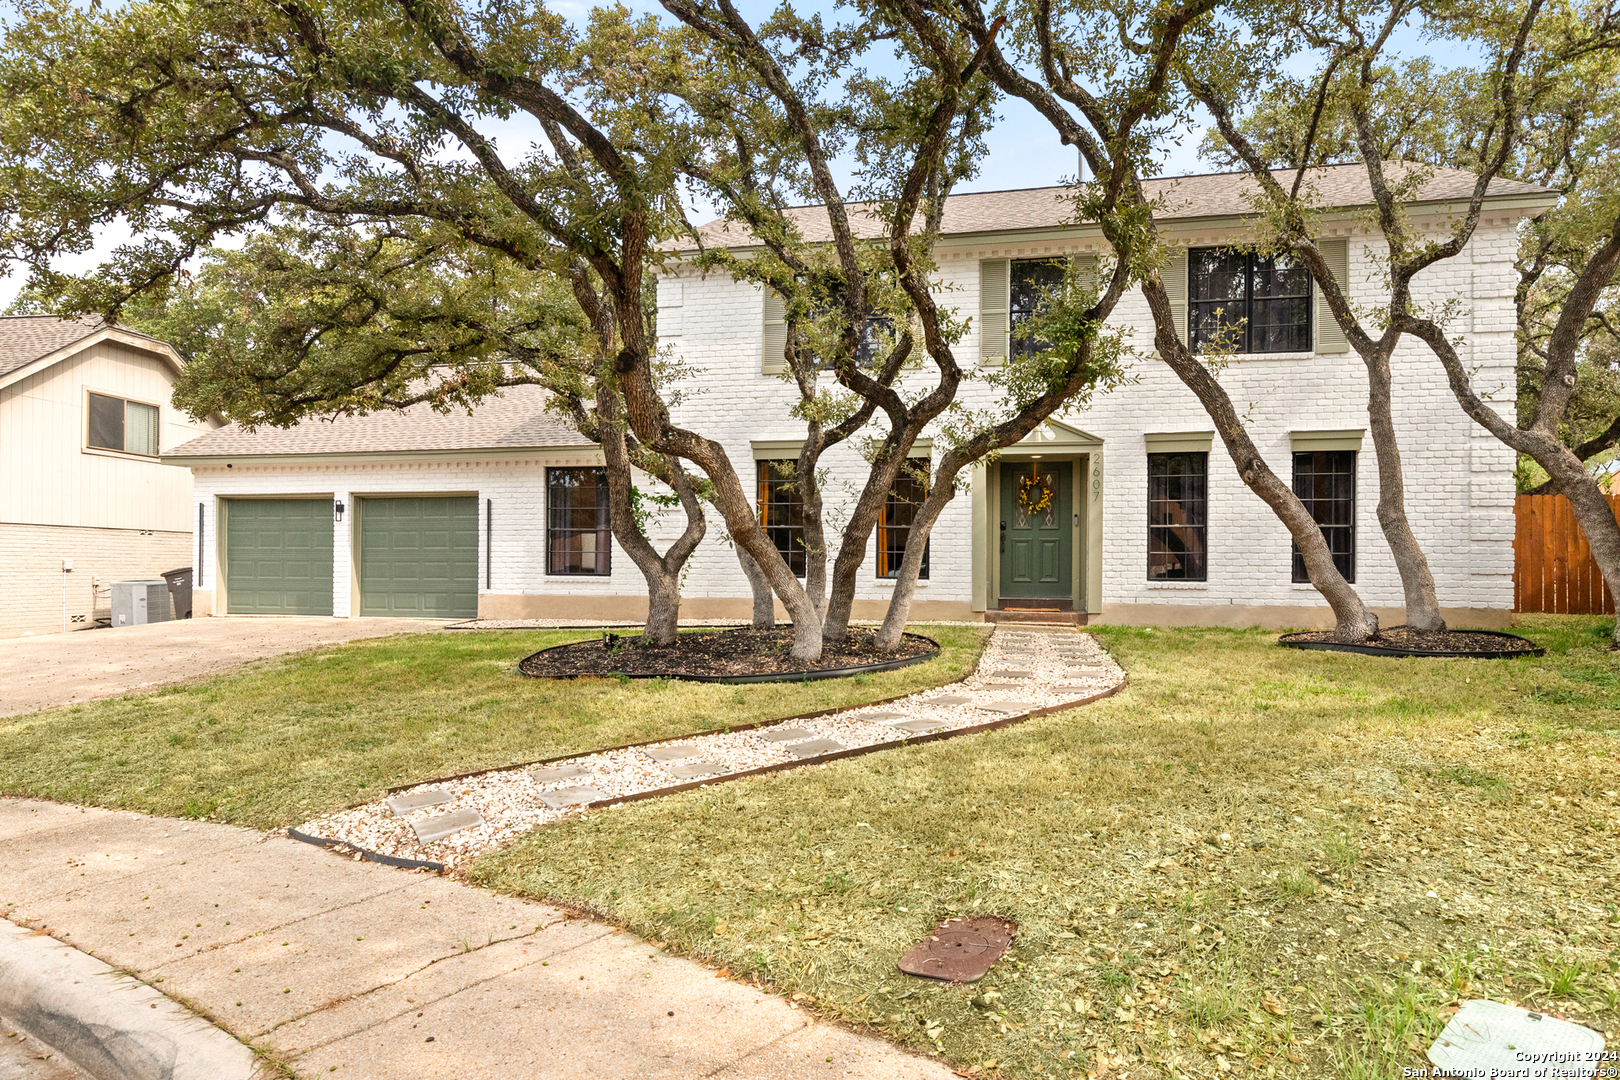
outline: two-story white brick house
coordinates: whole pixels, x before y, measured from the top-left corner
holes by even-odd
[[[203,523],[203,582],[198,611],[300,610],[334,614],[479,614],[487,617],[636,618],[646,609],[641,579],[627,559],[614,559],[595,476],[597,450],[543,412],[537,395],[509,393],[466,418],[426,414],[308,423],[286,432],[222,430],[176,450],[168,460],[192,466]],[[1112,319],[1138,349],[1133,383],[1059,417],[974,475],[934,528],[914,619],[979,619],[1010,608],[1072,612],[1091,621],[1274,626],[1322,625],[1330,612],[1296,565],[1287,531],[1239,479],[1200,404],[1152,353],[1153,327],[1143,299],[1129,293]],[[1250,181],[1242,173],[1153,181],[1161,232],[1176,248],[1165,278],[1189,341],[1206,341],[1219,318],[1243,318],[1241,348],[1219,375],[1274,470],[1293,479],[1364,598],[1387,620],[1400,620],[1401,583],[1376,521],[1377,472],[1366,430],[1366,374],[1302,272],[1247,253]],[[1395,354],[1395,412],[1406,466],[1409,516],[1428,554],[1446,615],[1460,623],[1505,624],[1512,609],[1513,455],[1457,409],[1438,363],[1415,341]],[[761,516],[790,561],[797,561],[792,494],[769,463],[795,458],[803,430],[788,414],[797,391],[781,378],[781,303],[753,285],[676,264],[658,282],[660,342],[701,373],[701,392],[686,395],[676,420],[723,442],[739,475],[758,478]],[[1072,223],[1066,188],[953,195],[937,251],[939,300],[972,319],[957,359],[981,375],[1021,346],[1015,328],[1055,256],[1099,256],[1106,246],[1096,226]],[[1499,180],[1466,252],[1419,277],[1424,301],[1451,301],[1477,385],[1513,409],[1515,255],[1518,223],[1551,202],[1543,188]],[[1312,180],[1324,210],[1320,236],[1356,304],[1380,302],[1382,238],[1370,231],[1365,170],[1345,165],[1321,170]],[[713,530],[692,561],[683,613],[692,617],[747,616],[748,590],[732,552]],[[908,491],[899,491],[869,548],[855,615],[880,617],[904,541]],[[1465,208],[1473,177],[1441,169],[1421,188],[1409,211],[1439,231]],[[275,589],[276,555],[250,568],[241,551],[274,551],[310,549],[320,571],[296,588]],[[866,469],[852,446],[825,455],[827,500],[858,488]],[[993,391],[978,377],[964,383],[958,400],[975,408],[993,405]],[[746,248],[748,239],[715,222],[705,242]],[[824,210],[803,209],[800,224],[809,240],[826,230]],[[411,577],[416,550],[437,570]]]

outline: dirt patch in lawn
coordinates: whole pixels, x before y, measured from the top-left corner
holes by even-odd
[[[1540,648],[1535,642],[1517,635],[1485,631],[1455,630],[1429,631],[1403,626],[1385,628],[1360,647],[1388,652],[1392,655],[1442,656],[1492,654],[1532,656],[1537,654]],[[1331,630],[1288,633],[1279,640],[1285,644],[1302,643],[1338,646]]]
[[[904,634],[897,650],[885,652],[876,648],[876,630],[864,627],[851,628],[842,640],[826,642],[819,660],[798,660],[789,655],[794,633],[790,626],[764,630],[745,628],[715,632],[682,633],[672,646],[649,644],[643,637],[606,634],[599,640],[583,641],[547,649],[528,656],[520,664],[521,673],[536,678],[575,678],[580,676],[650,678],[666,677],[707,680],[800,675],[807,673],[870,670],[921,661],[938,654],[938,644],[920,635]]]

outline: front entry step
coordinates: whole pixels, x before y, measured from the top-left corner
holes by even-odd
[[[988,610],[984,613],[986,621],[992,623],[1007,624],[1087,625],[1087,614],[1082,612],[1047,610],[1012,609],[1010,610]]]

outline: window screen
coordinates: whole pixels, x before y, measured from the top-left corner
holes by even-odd
[[[608,575],[611,571],[611,530],[608,489],[603,468],[548,468],[547,473],[548,502],[547,573],[554,575]]]
[[[125,403],[123,399],[94,393],[89,393],[88,446],[119,451],[125,450]]]
[[[1293,490],[1320,527],[1339,571],[1348,582],[1355,582],[1355,451],[1316,451],[1293,453]],[[1310,582],[1303,557],[1296,544],[1293,548],[1292,581],[1302,583]]]
[[[1152,580],[1207,581],[1207,453],[1202,452],[1148,454],[1148,550],[1147,579]]]
[[[793,573],[802,578],[806,572],[806,551],[804,541],[803,502],[794,481],[797,460],[782,460],[761,460],[757,462],[757,484],[758,514],[761,525]]]
[[[880,516],[877,547],[877,577],[882,578],[898,578],[912,524],[918,509],[928,494],[925,477],[929,476],[930,462],[927,458],[909,459],[906,468],[897,476],[894,487],[887,497]],[[925,544],[918,580],[926,580],[929,575],[930,540]]]
[[[1263,258],[1232,248],[1203,248],[1189,252],[1189,319],[1193,352],[1218,344],[1234,348],[1240,353],[1303,352],[1311,350],[1311,280],[1309,272],[1289,257]]]
[[[1011,263],[1009,318],[1011,356],[1017,358],[1038,355],[1050,347],[1049,343],[1029,335],[1020,336],[1019,327],[1034,317],[1047,294],[1061,286],[1064,280],[1065,268],[1063,260],[1018,260]]]

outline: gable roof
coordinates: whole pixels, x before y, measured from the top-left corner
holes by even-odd
[[[48,364],[64,359],[101,340],[112,339],[147,350],[161,357],[178,373],[183,363],[169,344],[158,339],[106,321],[98,317],[66,319],[51,315],[0,316],[0,380],[44,360]]]
[[[941,231],[947,236],[1073,227],[1075,189],[1067,185],[1037,188],[965,193],[947,196]],[[1254,214],[1251,198],[1258,186],[1247,171],[1150,179],[1143,181],[1146,197],[1161,202],[1154,220],[1161,222]],[[1313,205],[1324,208],[1354,208],[1372,205],[1371,185],[1363,164],[1330,165],[1309,172],[1303,191],[1314,191]],[[1476,175],[1459,169],[1434,168],[1410,203],[1464,201],[1472,197]],[[808,243],[829,242],[833,236],[824,205],[790,208],[787,212]],[[698,228],[703,244],[709,247],[750,246],[752,239],[743,225],[720,218]],[[1552,198],[1556,193],[1539,185],[1497,178],[1486,189],[1490,199],[1523,196]],[[874,239],[883,236],[884,225],[867,204],[850,204],[852,224],[859,239]],[[1396,162],[1385,167],[1388,177],[1395,183],[1414,166]],[[1284,185],[1292,185],[1294,170],[1277,170],[1273,173]],[[690,240],[678,239],[667,247],[686,250]]]
[[[289,428],[262,427],[254,432],[234,422],[176,447],[164,454],[163,460],[202,463],[212,460],[321,455],[372,455],[408,452],[451,452],[489,450],[523,450],[590,447],[595,446],[572,426],[546,410],[547,392],[537,386],[516,386],[484,400],[469,414],[464,408],[441,413],[424,404],[401,410],[379,411],[365,415],[308,418]]]

